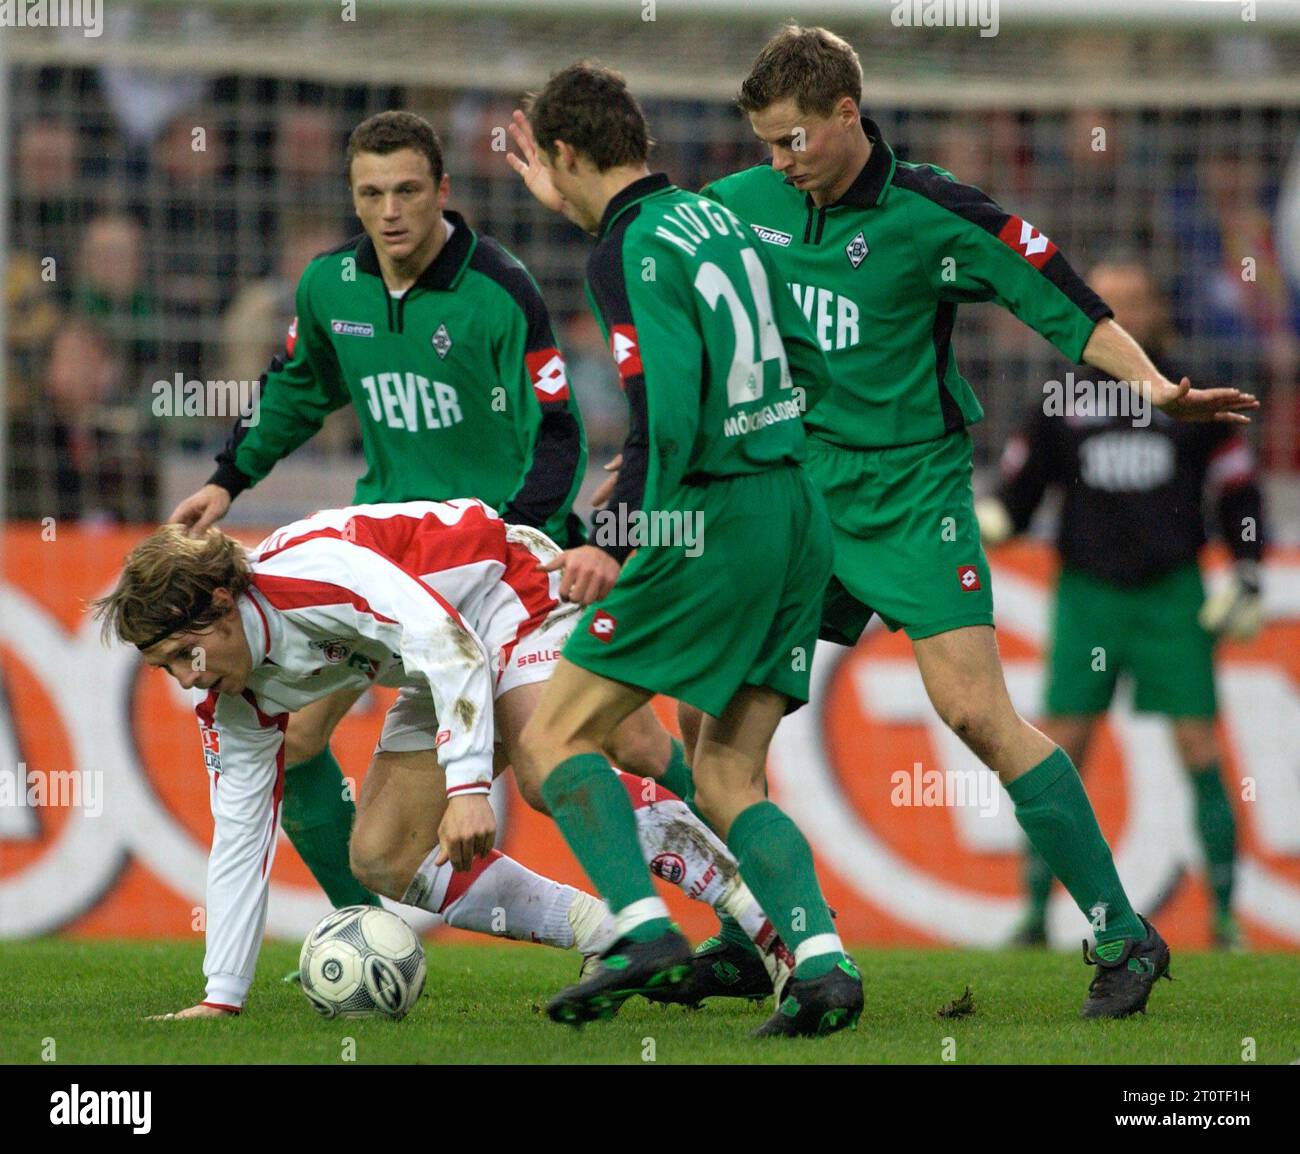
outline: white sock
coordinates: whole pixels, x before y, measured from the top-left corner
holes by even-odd
[[[457,873],[448,862],[436,867],[437,848],[425,858],[402,897],[403,902],[442,915],[448,925],[510,939],[536,942],[567,949],[574,946],[574,929],[570,923],[569,910],[579,890],[544,877],[494,849],[486,858],[476,860],[470,870]]]
[[[682,889],[690,897],[706,902],[720,915],[730,915],[754,943],[774,983],[779,989],[794,967],[794,958],[776,933],[773,926],[739,874],[738,863],[725,844],[684,803],[649,779],[619,772],[633,806],[642,848],[652,873]]]
[[[574,947],[584,955],[601,954],[617,939],[616,922],[610,910],[604,902],[581,890],[576,890],[568,912],[568,919],[573,932]]]

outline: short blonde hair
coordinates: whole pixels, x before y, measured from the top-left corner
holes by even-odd
[[[763,48],[742,85],[737,103],[743,113],[758,112],[787,97],[793,97],[800,112],[826,117],[844,96],[852,97],[855,105],[861,105],[862,71],[858,54],[846,41],[823,27],[804,27],[787,23]]]
[[[103,621],[103,637],[106,642],[115,637],[145,651],[176,631],[200,631],[215,623],[225,612],[213,606],[214,591],[225,587],[236,599],[251,583],[251,571],[243,544],[214,527],[199,536],[189,536],[184,526],[166,523],[137,545],[126,558],[117,585],[111,593],[90,603],[91,612]]]

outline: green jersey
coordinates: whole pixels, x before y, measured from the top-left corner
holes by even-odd
[[[897,446],[932,440],[982,419],[982,408],[959,369],[950,341],[958,303],[995,300],[1043,335],[1071,360],[1078,361],[1096,323],[1112,311],[1082,282],[1046,235],[936,166],[899,162],[872,121],[862,118],[873,149],[862,171],[837,203],[818,207],[766,163],[718,180],[703,191],[747,221],[781,273],[827,354],[835,382],[827,398],[807,415],[806,427],[814,436],[851,449]]]
[[[529,273],[503,247],[471,230],[459,213],[444,213],[452,232],[436,258],[407,291],[394,295],[383,280],[373,244],[365,235],[311,261],[298,284],[295,316],[283,358],[276,358],[263,378],[256,424],[237,423],[211,480],[237,495],[319,430],[328,413],[351,403],[358,416],[368,469],[355,486],[354,504],[476,497],[497,508],[508,522],[533,525],[565,545],[583,536],[570,510],[583,474],[586,451],[580,418],[544,302]]]
[[[662,509],[680,486],[801,463],[806,452],[801,417],[828,390],[830,379],[825,355],[754,234],[728,209],[672,185],[664,174],[652,174],[629,185],[608,204],[587,269],[587,296],[613,353],[630,409],[629,432],[610,509],[628,511]],[[621,562],[631,546],[601,545]]]

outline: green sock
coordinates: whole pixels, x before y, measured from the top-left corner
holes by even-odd
[[[775,804],[765,800],[743,810],[731,824],[727,844],[738,860],[743,877],[787,946],[794,952],[804,942],[818,935],[835,935],[832,919],[817,882],[810,847],[799,829]],[[845,955],[838,949],[800,960],[794,972],[799,979],[816,978],[830,971]]]
[[[1208,876],[1218,915],[1230,913],[1236,843],[1236,827],[1231,805],[1222,783],[1219,763],[1213,762],[1190,771],[1195,797],[1196,822],[1206,859]]]
[[[666,770],[659,780],[659,784],[676,795],[694,810],[694,783],[691,769],[685,760],[684,749],[680,741],[672,739],[670,759]]]
[[[692,770],[685,760],[684,749],[680,741],[674,738],[668,768],[659,780],[659,784],[675,794],[687,804],[693,814],[706,825],[710,824],[696,806],[694,801],[695,791]],[[728,915],[719,913],[720,926],[717,936],[727,943],[757,955],[757,950],[739,923]]]
[[[1025,919],[1025,925],[1041,928],[1045,926],[1047,911],[1053,879],[1052,871],[1041,855],[1031,846],[1026,848],[1023,859],[1023,881],[1029,901],[1029,906]]]
[[[557,766],[541,785],[541,793],[558,828],[595,887],[615,914],[637,901],[657,898],[642,853],[634,814],[627,794],[608,762],[600,753],[574,755]],[[624,935],[637,942],[652,939],[667,930],[670,924],[666,917],[657,917],[634,927]]]
[[[1015,805],[1015,816],[1031,843],[1093,925],[1098,955],[1110,961],[1105,946],[1112,945],[1110,953],[1117,957],[1125,939],[1142,940],[1147,933],[1130,904],[1116,872],[1111,851],[1101,833],[1079,775],[1066,753],[1059,746],[1051,755],[1006,787]],[[1102,915],[1099,923],[1094,917],[1099,908]]]
[[[345,796],[342,769],[327,746],[320,754],[286,770],[280,822],[291,843],[336,908],[352,905],[380,905],[379,899],[356,880],[349,866],[349,842],[355,810],[354,802]]]

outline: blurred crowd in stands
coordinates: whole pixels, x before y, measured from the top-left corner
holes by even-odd
[[[426,114],[442,133],[454,207],[525,260],[550,303],[585,419],[594,463],[615,452],[625,429],[625,407],[597,327],[582,303],[581,280],[588,243],[573,227],[538,211],[505,162],[499,146],[513,103],[491,93],[325,86],[250,77],[157,79],[133,70],[16,67],[9,127],[10,220],[7,278],[8,516],[149,520],[159,517],[159,475],[169,451],[210,455],[228,433],[229,419],[158,416],[152,387],[158,380],[256,380],[285,337],[298,276],[309,259],[357,231],[342,169],[347,133],[361,118],[385,107],[405,107]],[[1173,306],[1169,321],[1194,382],[1252,387],[1266,402],[1259,434],[1266,468],[1300,470],[1300,402],[1297,381],[1300,294],[1286,276],[1275,223],[1285,204],[1284,174],[1300,125],[1296,110],[1198,111],[1088,109],[1044,113],[869,110],[903,158],[933,162],[984,190],[1048,234],[1080,270],[1119,249],[1148,261]],[[1040,383],[1063,370],[1046,344],[1000,309],[966,309],[955,339],[959,360],[991,418],[976,435],[981,461],[988,462]],[[647,114],[660,142],[654,163],[689,188],[763,157],[742,119],[723,102],[646,101]],[[345,410],[305,452],[358,453],[354,420]]]

